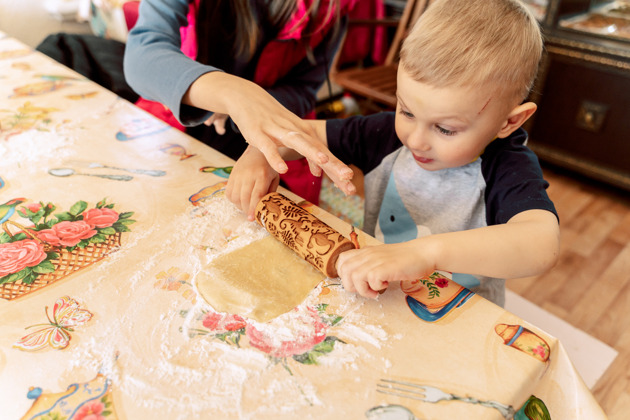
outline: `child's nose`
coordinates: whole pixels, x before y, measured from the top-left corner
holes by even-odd
[[[431,149],[431,147],[426,134],[421,130],[418,129],[413,131],[409,137],[408,142],[408,147],[413,150],[420,151],[427,151]]]

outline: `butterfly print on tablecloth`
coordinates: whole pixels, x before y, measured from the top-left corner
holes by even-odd
[[[77,301],[67,296],[63,296],[55,302],[52,312],[52,320],[48,313],[48,306],[44,309],[48,319],[48,323],[32,325],[26,328],[40,327],[44,327],[23,337],[14,344],[15,348],[28,351],[36,351],[44,348],[48,346],[58,350],[63,350],[69,345],[71,338],[70,332],[74,331],[74,327],[85,324],[92,318],[93,314],[86,309],[82,309]]]

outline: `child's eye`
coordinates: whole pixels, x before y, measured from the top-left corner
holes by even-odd
[[[401,108],[399,112],[404,116],[407,118],[414,118],[414,115],[411,113]]]
[[[455,131],[449,130],[442,127],[438,125],[436,125],[436,129],[442,134],[446,135],[447,136],[452,136],[456,134],[457,132]]]

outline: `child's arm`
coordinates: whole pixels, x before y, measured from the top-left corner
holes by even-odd
[[[271,166],[260,150],[250,146],[236,163],[230,175],[226,189],[227,198],[248,214],[248,219],[253,220],[255,208],[260,199],[269,192],[277,190],[279,175]],[[346,194],[354,194],[356,190],[350,179],[345,176],[342,178],[338,176],[346,166],[326,149],[330,156],[327,162],[319,165],[331,178],[334,183]],[[326,121],[320,120],[304,120],[311,128],[315,138],[326,147]],[[287,148],[279,149],[283,160],[294,160],[302,157],[297,151]],[[311,172],[316,173],[318,168],[311,166]],[[321,169],[318,174],[321,175]]]
[[[517,278],[541,274],[555,265],[559,250],[559,230],[557,218],[553,213],[545,210],[528,210],[515,215],[505,224],[485,227],[463,231],[432,235],[403,243],[383,245],[345,252],[340,255],[337,264],[338,273],[346,290],[355,291],[363,296],[373,298],[392,281],[413,280],[429,275],[437,270],[480,275],[502,278]]]

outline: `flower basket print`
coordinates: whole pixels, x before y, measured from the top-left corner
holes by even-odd
[[[18,215],[30,221],[32,225],[24,226],[5,217],[2,223],[3,231],[0,235],[0,298],[11,300],[53,283],[82,268],[92,265],[120,247],[122,232],[130,232],[129,225],[136,221],[131,218],[133,212],[118,212],[114,210],[114,204],[107,203],[104,198],[91,209],[85,201],[79,201],[72,205],[68,211],[56,213],[57,207],[52,203],[32,203],[21,206],[17,211]]]
[[[333,314],[326,313],[327,303],[300,309],[296,308],[291,313],[291,323],[299,324],[296,333],[286,337],[287,326],[281,334],[272,328],[264,330],[238,315],[207,311],[199,317],[204,328],[192,329],[188,330],[190,336],[206,335],[234,346],[248,345],[268,355],[274,363],[280,363],[292,375],[288,362],[289,358],[306,365],[318,365],[318,358],[332,352],[336,342],[344,342],[337,337],[328,335],[328,329],[342,321],[343,317]]]

